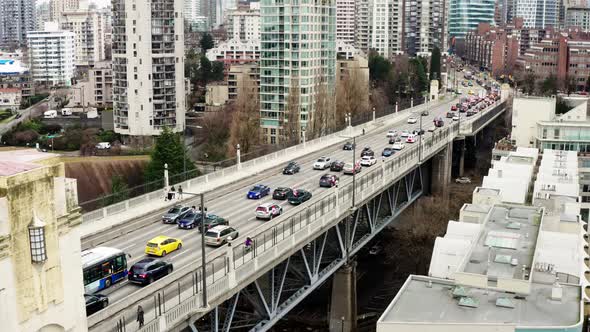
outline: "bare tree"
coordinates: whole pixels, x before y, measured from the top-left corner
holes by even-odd
[[[239,89],[237,98],[234,105],[235,109],[233,114],[230,132],[230,142],[229,151],[231,155],[235,148],[239,143],[242,153],[248,153],[254,147],[260,143],[260,108],[258,87],[255,81],[250,76],[245,76],[242,86]]]
[[[306,129],[307,135],[311,138],[315,138],[323,136],[331,132],[334,127],[335,115],[334,94],[329,92],[329,88],[327,83],[323,79],[319,79],[314,87],[313,111],[308,114],[308,125]]]
[[[359,68],[351,68],[343,74],[338,83],[336,89],[336,105],[337,105],[334,125],[339,128],[344,122],[345,117],[348,113],[353,117],[366,112],[369,110],[369,104],[368,77],[364,77]]]
[[[301,136],[301,120],[300,89],[297,78],[292,78],[287,101],[286,109],[283,113],[281,136],[281,145],[290,146],[298,144]]]

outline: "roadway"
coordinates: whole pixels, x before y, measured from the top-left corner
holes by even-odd
[[[229,220],[230,225],[238,230],[241,236],[269,221],[255,220],[254,211],[258,205],[267,202],[273,201],[271,195],[258,200],[250,200],[246,198],[247,191],[255,184],[260,183],[270,186],[271,190],[279,186],[309,190],[315,196],[328,188],[319,188],[319,178],[326,173],[338,174],[340,178],[340,184],[345,184],[352,180],[352,176],[344,175],[339,172],[313,170],[312,166],[319,156],[328,156],[335,160],[349,162],[353,160],[352,151],[345,151],[338,145],[296,160],[301,165],[301,171],[294,175],[283,175],[280,170],[274,169],[266,171],[261,174],[265,180],[246,179],[238,184],[234,190],[210,199],[205,198],[205,205],[210,213],[216,214]],[[164,224],[160,221],[164,210],[144,217],[144,226],[129,233],[122,237],[110,239],[100,245],[118,248],[132,256],[128,259],[128,267],[146,257],[144,250],[146,242],[155,236],[162,235],[179,238],[183,241],[183,248],[167,255],[165,259],[173,263],[176,270],[190,263],[200,263],[200,234],[196,229],[190,230],[179,229],[176,225]],[[376,165],[371,167],[377,167],[381,161],[381,152],[385,147],[390,146],[386,137],[386,132],[391,129],[402,131],[406,130],[411,131],[419,128],[419,122],[415,124],[407,124],[407,116],[401,119],[393,126],[383,127],[364,136],[357,136],[356,160],[360,159],[360,153],[363,147],[368,146],[372,148],[378,161]],[[123,281],[99,293],[109,296],[110,303],[117,302],[140,288],[140,286]],[[433,119],[438,116],[442,116],[447,126],[452,120],[444,117],[445,113],[450,110],[450,105],[456,103],[457,98],[429,110],[429,115],[422,118],[423,127],[424,131],[433,126]],[[285,201],[275,201],[284,208],[283,214],[297,208]],[[198,198],[193,198],[183,203],[190,205],[199,205]],[[390,158],[395,158],[406,151],[412,144],[406,143],[406,149],[399,151]],[[206,252],[209,253],[216,248],[208,247]],[[432,134],[426,131],[425,136],[427,137]],[[464,112],[461,116],[466,117]]]

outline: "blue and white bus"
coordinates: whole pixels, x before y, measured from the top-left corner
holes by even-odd
[[[102,290],[121,280],[125,279],[128,273],[127,267],[126,254],[119,249],[106,247],[98,247],[82,251],[81,255],[82,261],[85,294],[92,294]]]

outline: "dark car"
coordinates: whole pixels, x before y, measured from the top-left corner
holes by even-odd
[[[259,184],[251,188],[247,194],[247,198],[250,199],[259,199],[269,194],[270,194],[270,189],[268,186]]]
[[[330,167],[331,172],[332,171],[338,172],[342,171],[343,168],[345,163],[342,161],[333,161]]]
[[[395,152],[396,151],[391,148],[387,147],[383,149],[382,156],[384,157],[388,157],[392,156]]]
[[[288,197],[291,192],[292,194],[292,189],[285,187],[277,187],[273,192],[273,196],[272,194],[273,199],[282,200],[286,200]]]
[[[372,151],[370,147],[366,147],[362,150],[361,155],[361,157],[366,156],[374,156],[374,151]]]
[[[346,142],[343,146],[343,150],[353,150],[354,146],[354,144],[350,142]]]
[[[86,315],[89,316],[99,311],[108,306],[109,301],[107,296],[99,294],[92,295],[88,294],[84,294],[85,301],[86,305]]]
[[[287,175],[291,175],[299,172],[300,171],[300,167],[298,163],[291,161],[293,162],[289,162],[285,168],[283,170],[283,174]]]
[[[388,143],[391,144],[396,144],[394,143],[402,140],[398,137],[392,137],[390,138]]]
[[[177,221],[185,216],[190,210],[191,209],[187,206],[177,205],[167,211],[167,213],[162,216],[162,219],[163,223],[174,224],[172,223],[177,223]]]
[[[446,114],[446,118],[452,118],[454,117],[454,113],[450,112],[447,112]]]
[[[288,200],[290,204],[294,205],[298,205],[302,203],[311,199],[312,195],[310,192],[302,189],[296,189],[289,195]]]
[[[442,118],[438,117],[434,119],[433,122],[436,128],[437,127],[442,127],[444,126],[444,122]]]
[[[425,133],[424,129],[418,129],[420,130],[415,130],[411,133],[414,135],[423,135]]]
[[[320,179],[319,183],[320,187],[328,187],[330,188],[336,185],[338,181],[338,177],[336,175],[330,174],[324,174]]]
[[[205,219],[204,226],[206,230],[220,225],[227,225],[229,224],[228,220],[222,217],[212,214],[207,214],[206,218]],[[201,232],[201,227],[199,227],[197,231]],[[200,219],[199,222],[199,226],[201,226],[200,223]]]
[[[173,267],[172,263],[161,260],[154,258],[144,258],[136,263],[129,269],[128,274],[128,279],[130,282],[137,283],[142,285],[146,285],[150,284],[154,281],[163,277],[173,272]]]
[[[470,111],[472,110],[466,112],[466,116],[469,117],[474,115],[477,113],[474,111]]]
[[[429,114],[428,110],[424,110],[421,112],[421,116],[428,116]]]
[[[199,225],[199,224],[201,217],[201,212],[199,211],[192,210],[186,214],[180,219],[177,221],[178,228],[188,229],[192,229]]]

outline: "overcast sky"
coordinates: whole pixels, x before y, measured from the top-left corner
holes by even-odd
[[[98,7],[105,7],[112,1],[110,0],[89,0],[89,3],[96,3]],[[39,4],[49,2],[49,0],[37,0],[36,3]]]

